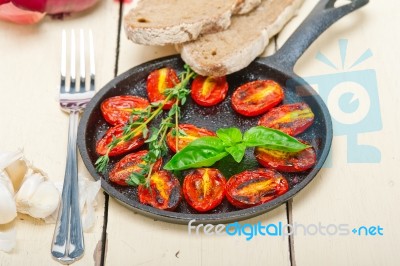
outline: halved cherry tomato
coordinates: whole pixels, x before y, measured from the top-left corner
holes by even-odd
[[[139,200],[142,204],[146,204],[159,209],[168,210],[172,211],[178,206],[182,197],[181,188],[178,179],[169,172],[164,170],[163,170],[152,173],[150,181],[150,184],[148,188],[141,184],[138,188],[138,194]]]
[[[234,110],[243,115],[248,116],[256,116],[264,113],[273,107],[279,104],[284,98],[284,93],[282,87],[277,83],[271,80],[258,80],[256,81],[252,81],[240,86],[232,95],[232,105]]]
[[[145,140],[141,131],[135,136],[127,141],[123,141],[118,144],[109,152],[108,156],[115,156],[123,154],[138,148],[144,144]],[[105,155],[108,149],[108,145],[113,141],[114,137],[118,138],[122,136],[124,131],[124,125],[118,125],[108,129],[104,136],[97,142],[96,148],[96,152],[101,155]]]
[[[199,105],[207,107],[215,105],[223,101],[227,95],[228,89],[228,84],[225,76],[221,77],[211,77],[197,76],[193,81],[191,87],[191,96],[194,101]]]
[[[286,152],[274,150],[267,149],[263,147],[256,147],[254,153],[256,158],[259,163],[265,167],[276,169],[276,170],[286,172],[299,172],[304,171],[314,166],[316,162],[316,156],[314,148],[312,147],[307,148],[299,152]]]
[[[214,208],[219,205],[222,201],[225,195],[225,186],[226,182],[225,178],[222,174],[218,169],[210,168],[201,168],[193,171],[186,176],[184,180],[183,187],[183,193],[185,198],[189,205],[195,209],[200,212],[205,212],[210,210]]]
[[[142,110],[146,108],[149,104],[148,100],[144,98],[136,96],[125,95],[123,96],[119,96],[111,97],[103,101],[101,105],[101,109],[103,116],[107,122],[114,126],[120,124],[125,124],[129,119],[131,115],[133,110]],[[131,119],[136,120],[138,116],[133,115]]]
[[[271,128],[277,129],[289,135],[294,136],[299,134],[303,132],[312,125],[314,118],[314,114],[309,106],[305,103],[295,103],[293,104],[287,104],[276,107],[267,112],[259,121],[259,125]]]
[[[166,142],[168,146],[173,152],[177,152],[177,150],[182,150],[185,147],[191,142],[201,137],[208,136],[215,136],[217,135],[213,132],[204,128],[199,128],[191,124],[179,124],[179,129],[181,132],[179,136],[178,137],[178,149],[176,147],[176,138],[175,131],[173,128],[167,135]]]
[[[152,71],[149,75],[147,79],[147,91],[150,102],[159,102],[165,100],[166,96],[164,95],[165,89],[169,88],[173,88],[174,86],[180,82],[175,70],[168,68],[163,68]],[[175,101],[169,101],[164,105],[163,110],[167,110],[171,108]]]
[[[143,169],[138,165],[146,163],[142,159],[148,152],[147,150],[143,150],[135,153],[128,154],[119,161],[113,168],[109,173],[109,180],[115,183],[120,185],[127,186],[128,184],[127,182],[130,175],[135,172],[138,173]],[[160,157],[155,163],[151,171],[159,171],[161,168],[162,160]]]
[[[265,203],[287,192],[289,188],[289,185],[287,181],[280,173],[270,169],[258,169],[256,170],[251,170],[242,172],[231,177],[226,184],[226,194],[227,198],[231,204],[238,208],[247,208]]]

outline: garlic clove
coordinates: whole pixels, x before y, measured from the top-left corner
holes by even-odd
[[[24,213],[28,213],[28,211],[30,207],[30,202],[29,202],[31,198],[38,188],[41,183],[44,182],[44,178],[41,174],[37,173],[33,174],[25,177],[24,181],[21,186],[15,197],[16,204],[18,211],[19,212]]]
[[[20,159],[13,162],[5,168],[5,170],[10,178],[14,187],[15,191],[19,190],[22,184],[24,177],[28,171],[28,167],[27,163],[24,159]]]
[[[0,182],[0,224],[5,224],[10,222],[15,219],[17,215],[17,211],[15,202],[13,196],[9,190],[9,188],[2,182]]]
[[[35,218],[45,218],[52,214],[59,206],[60,198],[59,192],[52,182],[48,181],[43,181],[38,187],[30,199],[29,204],[30,206],[26,213]]]

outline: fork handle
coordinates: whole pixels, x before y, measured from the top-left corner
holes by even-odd
[[[67,158],[61,202],[52,243],[51,252],[53,257],[61,263],[65,264],[69,264],[77,260],[83,256],[84,250],[84,240],[79,208],[79,204],[77,158],[76,140],[77,136],[77,128],[79,117],[79,110],[71,110],[69,118],[69,126],[68,141]]]

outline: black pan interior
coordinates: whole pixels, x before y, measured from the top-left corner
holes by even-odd
[[[130,94],[146,97],[146,78],[151,71],[164,67],[170,67],[179,72],[183,70],[184,63],[179,56],[171,56],[148,62],[133,68],[117,77],[101,89],[92,100],[86,109],[80,122],[78,136],[78,146],[84,162],[90,173],[96,180],[101,179],[103,189],[110,195],[135,211],[151,217],[157,219],[175,223],[186,223],[194,218],[198,222],[223,223],[240,220],[252,217],[268,211],[280,205],[292,197],[312,180],[319,170],[326,158],[331,144],[332,132],[330,116],[322,100],[308,85],[303,83],[298,77],[291,73],[284,73],[267,66],[261,61],[256,60],[248,67],[227,77],[229,85],[229,92],[227,98],[219,105],[207,108],[196,105],[189,97],[187,103],[182,109],[182,117],[179,123],[189,123],[215,131],[219,128],[235,126],[244,131],[257,124],[259,117],[250,118],[242,116],[232,110],[230,101],[231,95],[237,87],[247,82],[260,79],[272,79],[284,86],[285,94],[284,103],[305,102],[311,107],[315,115],[315,122],[309,129],[297,137],[312,144],[317,152],[318,163],[314,168],[307,172],[292,174],[282,173],[289,181],[290,189],[287,193],[265,204],[240,211],[234,207],[225,199],[221,205],[208,213],[201,214],[193,209],[183,200],[175,212],[163,211],[138,203],[136,188],[119,186],[109,181],[107,173],[103,175],[96,172],[94,164],[98,157],[95,151],[96,142],[100,139],[109,126],[102,117],[100,110],[100,105],[103,100],[113,96]],[[217,163],[216,167],[228,178],[232,175],[248,169],[255,169],[260,167],[253,155],[253,150],[248,150],[242,163],[238,164],[228,157]],[[123,156],[112,158],[109,169]],[[170,155],[164,158],[164,164],[169,159]],[[158,123],[157,119],[154,123]]]

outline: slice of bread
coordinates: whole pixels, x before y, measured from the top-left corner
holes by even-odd
[[[247,13],[251,11],[256,7],[260,5],[262,0],[237,0],[236,6],[233,12],[235,14],[243,14]]]
[[[140,0],[137,4],[124,18],[124,27],[127,37],[135,43],[147,45],[161,45],[181,43],[197,39],[200,34],[215,32],[227,29],[230,24],[232,14],[236,13],[240,14],[248,12],[261,3],[261,0],[162,0]]]
[[[279,32],[283,27],[296,13],[304,0],[263,0],[261,4],[253,11],[247,14],[233,17],[231,25],[227,30],[219,32],[203,35],[194,41],[177,45],[177,49],[181,54],[182,59],[196,72],[201,75],[208,76],[223,76],[235,72],[248,66],[256,57],[262,53],[269,42],[269,39]]]

